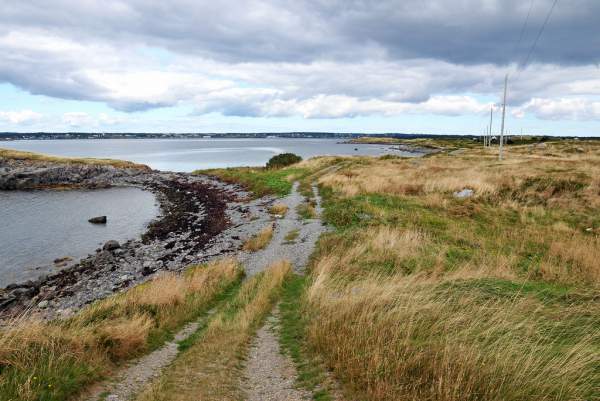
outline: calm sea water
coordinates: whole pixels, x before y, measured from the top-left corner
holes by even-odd
[[[389,153],[409,156],[414,154],[390,150],[387,146],[377,145],[364,145],[342,144],[336,139],[296,139],[278,138],[256,139],[214,139],[150,139],[80,140],[35,140],[0,142],[0,147],[10,148],[62,156],[116,158],[146,164],[155,169],[171,171],[181,171],[188,172],[197,169],[244,166],[256,166],[263,165],[274,155],[286,152],[296,153],[304,158],[321,155],[378,155]]]
[[[158,215],[159,208],[152,193],[135,188],[126,187],[94,190],[52,191],[0,191],[0,287],[36,277],[48,269],[38,267],[52,265],[54,259],[68,256],[77,259],[91,253],[109,239],[121,241],[137,238],[145,229],[148,223]],[[88,222],[89,218],[106,214],[108,221],[106,225],[95,225]]]

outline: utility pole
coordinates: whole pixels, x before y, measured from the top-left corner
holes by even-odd
[[[489,131],[488,142],[488,146],[491,146],[492,127],[493,119],[493,109],[494,105],[492,103],[490,110],[490,118]]]
[[[507,89],[508,79],[508,75],[507,73],[505,77],[504,88],[503,104],[502,115],[501,130],[500,135],[499,156],[499,160],[503,160],[503,144],[504,138],[505,116],[506,107]]]

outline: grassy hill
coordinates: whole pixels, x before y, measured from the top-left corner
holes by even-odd
[[[324,202],[323,219],[332,229],[321,237],[305,276],[291,275],[289,266],[245,282],[185,353],[138,399],[194,399],[202,392],[221,397],[219,391],[237,395],[236,361],[243,359],[250,336],[283,291],[281,343],[297,364],[301,383],[317,388],[325,370],[331,371],[348,400],[392,401],[401,400],[600,400],[600,154],[600,142],[564,141],[533,145],[509,146],[504,161],[498,161],[496,150],[471,147],[460,152],[440,153],[424,158],[376,157],[319,157],[282,169],[231,169],[210,171],[228,180],[239,182],[258,194],[286,195],[293,181],[300,180],[300,191],[310,200],[312,183],[317,183]],[[184,322],[207,311],[229,287],[239,288],[240,272],[235,260],[192,269],[182,277],[168,276],[96,304],[64,322],[22,322],[0,333],[0,399],[59,400],[77,392],[83,385],[107,374],[117,363],[152,349]]]
[[[342,383],[349,400],[555,400],[600,399],[600,304],[598,296],[600,285],[600,144],[593,142],[563,141],[538,145],[510,146],[505,160],[499,163],[495,149],[474,148],[417,159],[352,157],[314,158],[277,173],[280,180],[302,179],[303,187],[316,180],[325,199],[324,220],[335,229],[322,237],[302,289],[287,307],[296,311],[291,349],[305,349],[307,359],[322,361]],[[251,179],[243,179],[250,186],[273,172],[255,169]],[[465,189],[472,191],[471,197],[456,196]],[[273,183],[274,193],[283,184]]]

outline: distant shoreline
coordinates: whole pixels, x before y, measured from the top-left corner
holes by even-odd
[[[274,132],[228,133],[154,133],[132,132],[117,132],[113,133],[99,132],[0,132],[0,142],[27,140],[59,140],[108,139],[264,139],[275,138],[298,139],[327,139],[352,140],[365,137],[374,139],[381,138],[408,139],[460,139],[477,138],[480,134],[431,134],[409,133],[375,133],[371,134],[359,133],[308,132]],[[579,138],[593,140],[600,140],[600,137],[586,136],[558,136],[542,134],[525,135],[543,138],[548,138],[554,140]],[[522,135],[511,135],[517,137]]]

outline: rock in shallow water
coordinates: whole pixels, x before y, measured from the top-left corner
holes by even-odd
[[[106,224],[107,222],[107,216],[97,216],[99,217],[94,217],[89,219],[88,222],[89,222],[93,224]]]

